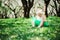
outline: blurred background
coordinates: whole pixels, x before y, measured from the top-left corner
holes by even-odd
[[[48,16],[60,16],[60,1],[58,0],[0,0],[0,18],[14,18],[27,17],[27,18],[33,16],[35,15],[33,14],[35,14],[37,9],[39,8],[44,10],[47,17]]]
[[[0,40],[60,40],[60,0],[0,0]],[[38,9],[42,9],[44,11],[48,21],[50,25],[49,27],[36,28],[32,28],[31,21],[31,17],[35,16],[37,8]]]

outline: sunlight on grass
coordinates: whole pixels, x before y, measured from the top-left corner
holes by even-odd
[[[50,39],[55,40],[55,38],[59,38],[60,36],[59,37],[60,33],[59,35],[60,31],[59,33],[60,29],[60,26],[59,28],[60,24],[60,20],[57,16],[57,21],[56,19],[55,21],[56,18],[54,17],[48,18],[49,20],[47,21],[51,24],[50,25],[49,27],[45,27],[39,28],[35,27],[33,28],[31,24],[31,18],[29,19],[24,18],[10,19],[1,19],[0,22],[0,31],[1,39],[5,38],[6,39],[7,39],[7,36],[10,40],[21,40],[19,39],[24,40],[52,40]],[[55,26],[55,24],[56,24],[56,25]],[[5,37],[5,36],[6,36],[6,37]]]

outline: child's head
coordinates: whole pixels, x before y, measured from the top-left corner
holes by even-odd
[[[44,11],[42,9],[38,9],[36,12],[36,15],[40,16],[44,15]]]

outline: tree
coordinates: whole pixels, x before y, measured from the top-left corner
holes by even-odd
[[[60,0],[53,0],[55,7],[56,12],[58,17],[60,17]],[[59,8],[57,4],[57,2],[59,4]]]
[[[29,1],[25,0],[21,0],[22,4],[23,4],[24,12],[24,17],[29,18],[30,9],[32,8],[34,0],[27,0]]]
[[[45,6],[45,13],[46,17],[48,17],[47,8],[49,4],[50,0],[44,0]]]
[[[57,1],[60,5],[60,0],[58,0]]]
[[[9,6],[11,5],[14,6],[11,4],[11,0],[8,0],[8,2],[3,4],[6,6],[7,6],[9,10],[11,10],[14,14],[15,18],[19,17],[17,15],[17,13],[18,13],[19,13],[20,9],[21,8],[19,8],[18,12],[17,12],[16,13],[16,8],[21,6],[19,6],[19,5],[17,1],[16,0],[12,0],[15,1],[13,2],[17,4],[15,8]]]
[[[7,9],[1,5],[3,4],[2,1],[3,0],[0,0],[0,10],[1,8],[0,13],[0,18],[8,18],[7,15]]]

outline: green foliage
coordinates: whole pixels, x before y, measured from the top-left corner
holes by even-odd
[[[8,14],[12,13],[12,10],[7,6],[3,3],[2,2],[1,0],[0,3],[0,19],[2,14],[3,18],[5,18],[5,16],[8,17]]]
[[[31,19],[30,18],[28,19],[24,18],[10,19],[0,19],[0,39],[5,40],[60,40],[59,36],[60,38],[59,34],[60,36],[60,18],[58,17],[50,17],[47,19],[50,25],[48,26],[50,27],[45,27],[39,28],[35,27],[33,28],[31,24]],[[57,20],[56,21],[56,19],[57,19]]]
[[[0,0],[0,8],[2,5],[2,1]]]

